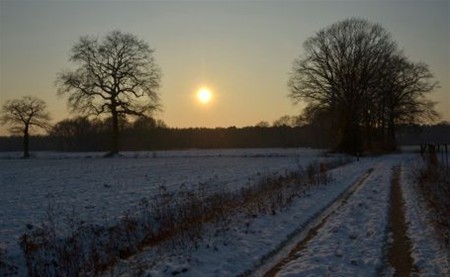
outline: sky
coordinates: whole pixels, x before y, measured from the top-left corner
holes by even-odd
[[[69,113],[66,98],[57,96],[55,82],[57,73],[74,67],[68,60],[71,47],[84,35],[102,36],[115,29],[134,34],[145,41],[155,50],[154,56],[163,73],[160,94],[163,111],[156,114],[157,118],[163,120],[169,127],[240,127],[254,125],[261,121],[272,122],[284,115],[298,115],[305,104],[294,105],[288,96],[287,82],[293,61],[303,54],[303,42],[321,29],[341,20],[352,17],[361,17],[380,24],[390,32],[393,38],[412,61],[427,63],[441,86],[430,95],[431,99],[438,102],[437,109],[442,116],[441,120],[450,121],[450,1],[367,0],[291,1],[276,0],[272,1],[178,0],[156,1],[110,0],[62,0],[58,1],[28,0],[0,0],[0,105],[6,100],[29,95],[36,96],[46,101],[53,123],[77,115]],[[203,86],[209,87],[214,95],[206,105],[196,99],[195,93]],[[6,127],[0,127],[0,135],[7,135]]]

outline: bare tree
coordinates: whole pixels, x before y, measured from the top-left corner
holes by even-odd
[[[255,127],[266,128],[270,127],[270,124],[266,121],[262,121],[258,122],[255,126]]]
[[[145,117],[141,117],[135,120],[132,125],[133,126],[132,128],[137,131],[140,132],[149,130],[154,129],[157,127],[157,122],[154,118],[146,116]]]
[[[298,116],[293,116],[286,115],[282,116],[273,122],[272,126],[277,127],[296,127],[302,125],[301,120]]]
[[[433,81],[433,76],[426,64],[409,62],[404,56],[398,56],[391,62],[391,66],[388,69],[387,79],[380,83],[382,89],[379,95],[379,104],[384,112],[379,116],[379,120],[386,131],[386,144],[390,149],[395,149],[396,131],[396,126],[400,124],[408,124],[428,122],[436,120],[439,116],[435,110],[435,102],[426,98],[426,95],[434,90],[439,84]]]
[[[290,96],[294,102],[305,101],[308,105],[308,114],[313,115],[319,114],[328,116],[337,140],[337,149],[348,152],[355,153],[359,151],[370,142],[373,135],[372,130],[378,128],[384,129],[381,124],[394,128],[394,124],[387,124],[387,112],[391,110],[391,122],[396,122],[414,110],[414,118],[418,118],[432,111],[432,103],[423,98],[424,93],[430,91],[435,87],[428,82],[429,76],[426,67],[410,64],[398,49],[390,34],[380,25],[371,23],[364,19],[352,18],[334,24],[318,32],[304,43],[305,55],[294,62],[292,73],[288,84],[291,92]],[[405,99],[404,94],[410,95]]]
[[[10,132],[14,134],[23,133],[23,158],[30,158],[29,149],[29,140],[30,132],[33,127],[36,127],[44,129],[48,129],[50,125],[49,126],[50,117],[47,111],[46,103],[42,100],[38,98],[29,96],[25,96],[20,99],[9,100],[4,103],[1,112],[0,121],[2,125],[6,124],[10,125]]]
[[[110,155],[118,154],[119,148],[119,118],[129,115],[138,116],[143,116],[161,108],[157,91],[160,85],[161,72],[153,57],[153,51],[148,44],[134,35],[116,30],[109,33],[101,40],[96,37],[85,36],[80,38],[79,42],[75,44],[71,51],[70,61],[78,65],[77,70],[61,72],[57,77],[58,95],[68,95],[68,103],[72,110],[87,115],[96,115],[109,114],[112,120],[112,134],[113,142]]]
[[[98,142],[100,135],[98,131],[100,123],[99,120],[91,121],[85,117],[78,117],[71,119],[65,119],[55,124],[50,131],[50,135],[55,142],[57,143],[59,148],[65,151],[82,151],[86,149],[91,149],[90,146]]]

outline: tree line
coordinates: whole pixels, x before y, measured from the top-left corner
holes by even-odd
[[[121,134],[120,149],[124,151],[168,150],[181,149],[236,148],[300,147],[309,147],[324,148],[330,146],[330,142],[321,129],[314,126],[300,126],[273,124],[272,126],[261,126],[257,125],[239,128],[235,127],[219,128],[170,128],[163,122],[147,117],[142,117],[132,122],[123,119],[119,121],[119,130]],[[51,128],[47,135],[36,136],[32,137],[31,144],[34,150],[43,150],[76,152],[89,151],[107,151],[111,150],[110,119],[101,120],[84,117],[61,120]],[[19,151],[21,147],[21,137],[0,137],[0,151]]]
[[[290,126],[292,120],[296,121],[295,125],[314,126],[309,136],[317,135],[317,141],[325,137],[333,143],[330,147],[337,151],[355,154],[364,151],[392,151],[396,149],[398,126],[428,122],[438,119],[434,102],[426,98],[438,85],[427,65],[410,61],[385,29],[381,25],[357,18],[351,18],[333,24],[319,31],[304,42],[304,54],[294,62],[288,84],[291,99],[295,103],[303,102],[308,104],[299,117],[279,119],[278,126]],[[161,109],[159,92],[161,71],[153,56],[154,50],[144,41],[134,35],[116,30],[101,38],[86,36],[80,38],[71,49],[69,60],[76,69],[60,71],[56,76],[57,94],[66,97],[71,111],[82,116],[71,122],[60,122],[50,131],[59,133],[50,137],[81,137],[66,125],[86,124],[86,133],[93,126],[103,134],[110,133],[101,140],[89,140],[86,134],[85,146],[95,143],[95,148],[108,148],[110,156],[117,155],[122,146],[121,139],[138,136],[129,134],[130,130],[139,131],[123,124],[130,117],[138,117],[136,124],[151,124],[144,119],[151,118],[154,112]],[[48,129],[50,118],[43,101],[34,97],[5,101],[1,111],[0,120],[2,124],[10,124],[12,133],[23,132],[24,158],[29,157],[29,133],[32,127]],[[178,135],[171,136],[189,142],[189,133],[196,132],[154,127],[160,133],[152,135],[155,145],[164,143],[169,137],[160,134],[171,130]],[[66,139],[64,148],[71,149],[72,140]],[[257,139],[250,139],[249,147],[257,146]],[[257,127],[268,128],[267,122],[261,122]],[[213,132],[228,134],[223,128]],[[178,145],[189,145],[184,141],[179,141]],[[225,142],[213,144],[227,146]],[[88,117],[98,119],[89,122]],[[208,145],[209,141],[205,139],[204,144]],[[203,130],[202,135],[210,131]],[[252,134],[258,133],[253,129]],[[243,143],[235,145],[248,145]]]
[[[299,122],[299,117],[291,116],[284,116],[270,124],[263,121],[252,126],[238,128],[233,126],[225,128],[170,128],[164,122],[150,118],[140,118],[133,122],[120,120],[119,128],[122,135],[120,149],[124,151],[142,151],[165,150],[198,149],[233,148],[288,148],[295,147],[332,148],[335,142],[332,137],[328,136],[328,131],[315,123],[295,125]],[[33,150],[73,152],[94,152],[99,151],[106,152],[110,150],[111,139],[110,134],[110,119],[101,120],[82,117],[77,117],[72,119],[65,119],[54,125],[47,135],[31,136],[29,142]],[[418,145],[422,143],[450,143],[450,123],[444,122],[433,125],[399,125],[397,143],[401,145]],[[22,137],[18,136],[0,137],[0,151],[19,151],[23,150]]]

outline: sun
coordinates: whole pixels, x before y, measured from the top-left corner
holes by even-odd
[[[205,88],[207,87],[203,87],[199,89],[197,93],[197,98],[200,103],[205,104],[209,103],[210,102],[212,98],[212,94],[210,90],[211,89]]]

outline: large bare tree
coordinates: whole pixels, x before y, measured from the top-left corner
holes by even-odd
[[[409,63],[391,37],[390,33],[378,24],[371,23],[363,19],[353,18],[338,22],[321,30],[304,43],[304,55],[295,61],[289,82],[290,96],[294,102],[305,101],[308,105],[308,114],[329,114],[332,128],[337,140],[336,149],[353,153],[360,151],[365,145],[370,144],[376,129],[395,128],[395,123],[413,113],[415,119],[432,112],[433,104],[424,98],[424,94],[432,90],[434,86],[430,81],[431,76],[426,66]],[[391,129],[390,134],[396,133]]]
[[[422,63],[414,63],[409,61],[403,55],[399,55],[392,58],[390,64],[386,69],[385,78],[378,83],[378,91],[377,98],[373,100],[372,106],[377,107],[377,112],[374,113],[374,117],[377,121],[377,125],[382,137],[385,137],[385,145],[392,150],[395,148],[396,134],[396,126],[402,124],[408,124],[421,123],[433,121],[439,117],[438,113],[434,109],[436,103],[425,97],[430,93],[438,86],[438,82],[433,81],[433,75],[426,64]]]
[[[98,115],[106,114],[111,117],[113,142],[110,155],[119,153],[119,118],[129,115],[138,116],[144,116],[160,108],[159,96],[157,92],[160,85],[161,72],[153,57],[153,51],[145,41],[141,40],[134,35],[116,30],[109,33],[103,38],[84,36],[74,45],[71,51],[70,61],[77,65],[76,70],[59,73],[56,81],[59,95],[68,95],[68,102],[71,109],[85,115]]]
[[[47,111],[47,107],[45,102],[37,97],[25,96],[20,99],[7,100],[2,107],[0,115],[0,122],[3,125],[10,125],[10,133],[16,134],[23,133],[23,158],[30,158],[29,149],[29,138],[31,129],[36,127],[48,130],[49,126],[50,117]]]

